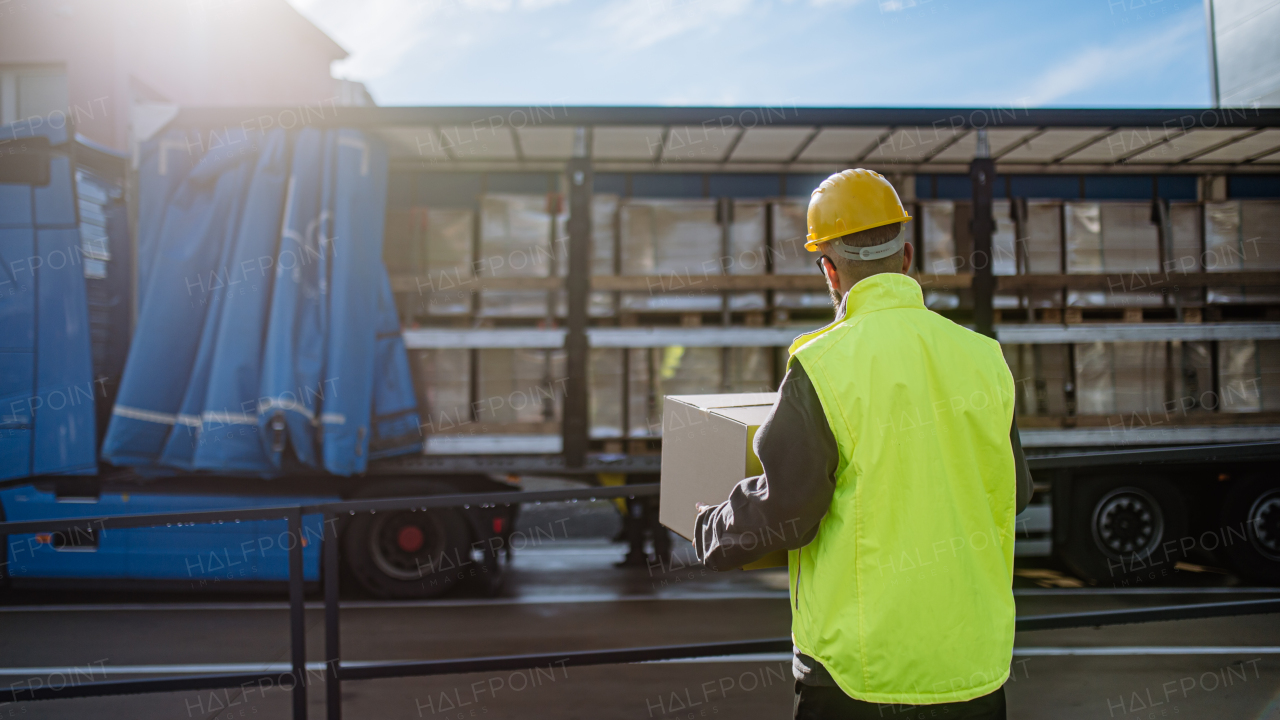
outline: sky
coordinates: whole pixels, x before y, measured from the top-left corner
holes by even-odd
[[[288,0],[347,50],[350,57],[333,65],[334,75],[364,82],[379,105],[711,105],[1061,107],[1197,107],[1211,104],[1204,0],[361,0]]]

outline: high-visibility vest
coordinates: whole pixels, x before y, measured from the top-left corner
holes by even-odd
[[[1016,483],[1010,436],[1015,385],[997,342],[962,327],[925,308],[919,283],[897,273],[872,275],[850,289],[843,319],[797,339],[789,352],[803,366],[817,392],[839,449],[835,495],[813,542],[789,553],[793,641],[800,651],[820,661],[848,696],[875,703],[931,704],[969,700],[997,690],[1009,676],[1015,617],[1012,583]]]

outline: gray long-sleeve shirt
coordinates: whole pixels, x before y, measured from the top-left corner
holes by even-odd
[[[765,473],[739,481],[723,504],[705,508],[698,514],[694,538],[695,552],[704,565],[714,570],[732,570],[755,561],[776,550],[800,548],[812,541],[831,503],[835,487],[835,473],[839,459],[838,445],[827,421],[819,397],[801,363],[792,363],[781,385],[777,403],[755,434],[755,450]],[[1010,430],[1016,477],[1016,511],[1021,513],[1031,498],[1033,488],[1015,421]],[[792,666],[797,679],[809,685],[835,685],[818,661],[798,653]]]

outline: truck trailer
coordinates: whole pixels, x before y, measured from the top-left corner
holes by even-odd
[[[1019,424],[1038,492],[1018,523],[1018,555],[1059,558],[1085,582],[1120,587],[1167,582],[1181,569],[1226,568],[1259,585],[1280,583],[1280,223],[1280,110],[1111,110],[798,108],[541,107],[344,108],[332,115],[297,108],[186,109],[127,159],[67,134],[11,128],[2,222],[11,301],[1,323],[15,380],[5,394],[2,506],[9,520],[277,503],[284,500],[512,490],[523,476],[567,477],[603,485],[653,481],[659,470],[664,395],[775,390],[786,368],[785,349],[796,336],[831,320],[830,301],[803,245],[807,194],[831,172],[861,165],[888,176],[907,206],[927,306],[1002,342],[1014,376]],[[283,522],[256,527],[155,528],[80,538],[10,538],[6,579],[13,585],[147,580],[197,586],[284,578]],[[428,596],[475,582],[487,593],[498,589],[516,516],[503,508],[353,516],[339,528],[347,573],[378,596]],[[635,499],[624,508],[630,563],[671,552],[651,499]],[[80,262],[70,274],[49,258],[75,251]],[[319,578],[318,554],[308,545],[306,579]]]

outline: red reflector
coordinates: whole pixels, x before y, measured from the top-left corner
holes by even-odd
[[[417,552],[423,547],[425,538],[424,533],[416,526],[409,525],[401,528],[397,534],[397,544],[400,549],[406,552]]]
[[[504,524],[504,519],[499,517],[492,520],[493,533],[499,534],[503,532]]]

